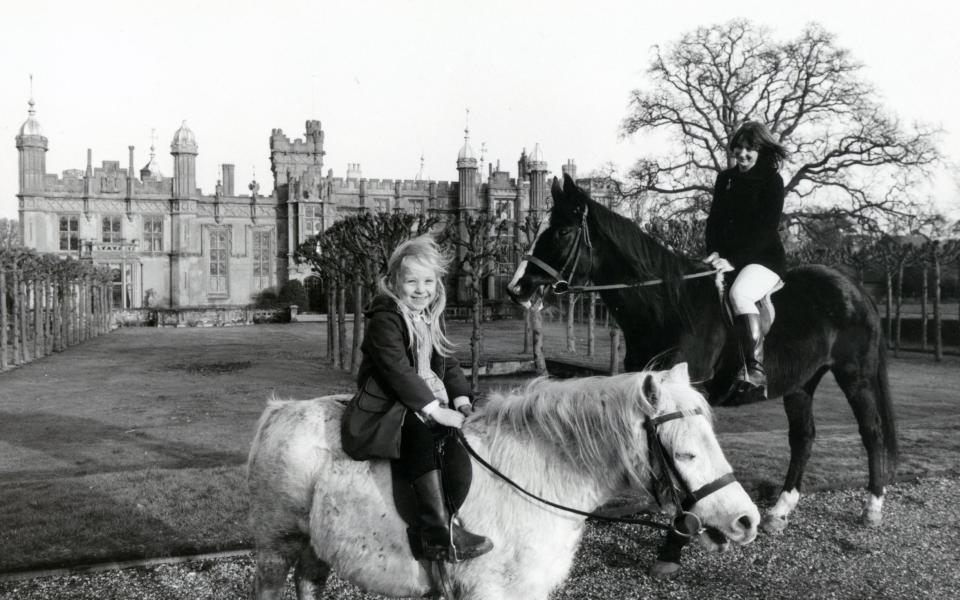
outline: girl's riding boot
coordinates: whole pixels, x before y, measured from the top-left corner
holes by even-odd
[[[443,495],[439,471],[433,470],[417,478],[413,483],[417,498],[418,516],[420,523],[420,537],[424,558],[432,560],[445,560],[451,563],[477,557],[488,552],[494,547],[488,538],[469,532],[455,522],[451,523],[450,514],[447,509]]]
[[[763,346],[764,338],[759,314],[744,314],[735,316],[736,333],[744,361],[744,366],[739,376],[739,393],[743,402],[747,403],[766,399],[766,378],[763,364],[764,356],[764,350]]]

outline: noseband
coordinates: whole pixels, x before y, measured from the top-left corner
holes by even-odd
[[[685,411],[677,411],[654,417],[647,417],[644,422],[649,450],[649,460],[659,462],[661,475],[653,478],[659,483],[665,477],[669,483],[671,500],[680,512],[671,526],[651,519],[612,517],[576,509],[547,500],[528,491],[501,472],[483,458],[470,446],[461,430],[455,430],[463,446],[475,460],[493,474],[527,496],[554,508],[575,514],[604,521],[641,525],[669,531],[685,538],[689,538],[702,532],[704,528],[698,516],[690,511],[697,502],[729,484],[738,481],[732,471],[701,487],[692,491],[678,470],[670,454],[663,445],[656,429],[662,424],[677,419],[705,414],[699,409]],[[655,484],[651,493],[661,507],[664,504]]]

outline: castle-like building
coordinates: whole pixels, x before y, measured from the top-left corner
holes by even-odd
[[[23,244],[40,252],[68,255],[112,268],[114,307],[166,306],[171,308],[248,304],[262,291],[311,276],[307,268],[292,261],[297,245],[341,218],[364,210],[427,212],[448,220],[460,211],[487,212],[512,220],[549,207],[547,171],[539,146],[519,157],[517,178],[489,164],[485,173],[470,144],[468,129],[456,161],[458,181],[367,179],[361,176],[359,165],[350,164],[344,179],[324,173],[324,133],[318,120],[306,121],[304,137],[292,141],[279,129],[273,129],[269,140],[273,189],[262,192],[256,180],[237,190],[234,164],[222,164],[214,195],[205,194],[196,186],[196,159],[200,146],[185,121],[172,136],[173,174],[165,177],[157,167],[155,147],[151,145],[149,161],[137,172],[133,145],[125,169],[116,160],[105,160],[96,168],[89,149],[85,169],[67,169],[60,175],[46,173],[47,143],[30,98],[28,116],[15,139],[19,157],[19,217]],[[598,200],[610,191],[593,181],[580,180]],[[575,164],[569,159],[562,169],[576,178]]]

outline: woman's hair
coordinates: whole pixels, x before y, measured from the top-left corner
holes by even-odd
[[[442,328],[442,318],[446,304],[446,294],[443,279],[447,272],[450,261],[441,251],[438,245],[428,233],[401,243],[391,255],[388,261],[387,272],[379,279],[379,290],[396,302],[409,332],[411,348],[427,342],[438,353],[444,356],[450,356],[453,352],[454,346],[444,334]],[[423,312],[423,320],[427,324],[426,331],[414,325],[412,313],[400,299],[400,290],[407,270],[413,263],[433,271],[436,275],[436,295]]]
[[[754,148],[758,150],[758,163],[778,170],[788,155],[787,150],[772,134],[764,124],[754,121],[746,121],[738,129],[730,139],[727,150],[732,153],[736,147],[743,147]]]

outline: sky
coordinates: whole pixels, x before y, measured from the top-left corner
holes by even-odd
[[[744,17],[770,29],[777,39],[792,39],[811,21],[819,22],[866,67],[862,75],[875,86],[884,106],[906,122],[919,121],[944,127],[941,149],[949,160],[960,164],[960,45],[955,28],[960,19],[958,4],[952,0],[914,0],[910,2],[831,0],[710,2],[682,0],[655,3],[645,0],[491,0],[467,3],[454,0],[303,0],[243,1],[36,0],[3,3],[0,13],[0,79],[0,217],[16,217],[18,176],[15,137],[26,116],[32,87],[37,117],[50,143],[45,165],[48,173],[85,168],[87,148],[92,149],[94,167],[109,159],[128,165],[128,146],[134,145],[137,171],[148,162],[153,129],[161,173],[172,175],[171,138],[184,119],[198,141],[197,181],[204,193],[212,195],[222,162],[236,165],[236,190],[243,190],[255,175],[265,193],[272,189],[268,141],[272,128],[281,128],[289,138],[303,137],[305,120],[320,119],[325,133],[325,170],[343,178],[349,163],[360,163],[364,178],[414,179],[423,157],[426,178],[456,181],[456,156],[463,142],[468,107],[471,147],[515,176],[518,156],[538,143],[552,173],[568,159],[575,159],[581,176],[610,163],[625,171],[638,157],[657,153],[658,136],[621,137],[620,123],[627,114],[630,90],[649,84],[645,72],[654,44],[669,44],[694,28]],[[932,188],[941,209],[960,218],[960,192],[955,171],[941,169]]]

